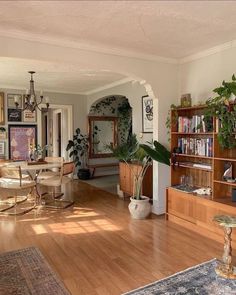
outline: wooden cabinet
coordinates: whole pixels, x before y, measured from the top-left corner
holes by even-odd
[[[120,189],[126,194],[130,196],[134,195],[133,194],[133,183],[134,183],[133,179],[133,175],[132,170],[134,173],[138,173],[140,171],[141,167],[140,165],[134,163],[130,164],[131,168],[131,170],[126,163],[122,162],[120,162],[119,167],[120,185]],[[152,198],[153,193],[153,179],[152,166],[151,166],[149,167],[148,167],[147,171],[143,180],[142,193],[146,196],[150,198]]]
[[[231,202],[232,188],[236,188],[236,183],[224,181],[222,178],[224,172],[224,168],[226,161],[232,163],[233,177],[236,178],[236,148],[230,149],[222,149],[219,144],[217,136],[217,123],[215,118],[212,118],[211,128],[207,129],[203,122],[204,114],[204,106],[194,106],[196,107],[182,108],[172,111],[171,142],[171,150],[172,154],[171,165],[171,187],[167,188],[166,209],[166,215],[168,219],[207,236],[219,241],[223,241],[223,232],[221,228],[213,222],[214,215],[236,215],[236,202]],[[183,190],[183,186],[179,186],[185,178],[195,187],[211,188],[212,194],[208,196],[199,196],[193,193],[188,193]],[[234,231],[233,239],[236,245],[236,231]]]

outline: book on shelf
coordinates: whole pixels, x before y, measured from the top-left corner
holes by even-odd
[[[213,120],[212,118],[212,122],[208,122],[208,124],[206,124],[204,115],[195,115],[191,117],[190,118],[185,116],[179,116],[178,119],[178,132],[183,133],[199,133],[212,132],[212,124]]]
[[[177,161],[179,162],[175,162],[174,165],[177,166],[188,167],[199,168],[211,170],[212,169],[212,165],[208,163],[199,163],[191,162]]]
[[[188,138],[184,137],[182,138],[178,138],[178,148],[181,152],[183,154],[194,155],[212,157],[213,155],[213,138]]]

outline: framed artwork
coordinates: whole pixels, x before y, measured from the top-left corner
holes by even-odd
[[[15,101],[15,97],[17,97],[17,101],[19,105],[18,104],[18,108],[22,108],[22,95],[20,94],[7,94],[7,107],[12,109],[15,108],[16,108]]]
[[[29,110],[27,109],[23,111],[23,121],[25,122],[29,122],[33,123],[36,122],[36,111],[32,112]]]
[[[146,96],[142,96],[142,129],[143,133],[152,133],[153,131],[153,101],[147,94]]]
[[[5,123],[5,117],[4,102],[4,92],[0,92],[0,124],[4,125]]]
[[[22,120],[22,111],[19,109],[8,109],[8,121],[11,122],[21,122]]]
[[[0,142],[0,158],[6,157],[5,156],[5,142]]]
[[[34,149],[35,145],[37,145],[37,125],[9,125],[8,128],[9,128],[8,132],[9,142],[9,159],[17,161],[24,160],[28,160],[30,155],[30,150]]]

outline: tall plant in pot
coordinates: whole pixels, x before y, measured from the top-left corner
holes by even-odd
[[[162,145],[156,141],[154,141],[154,147],[149,145],[145,144],[140,145],[137,140],[136,135],[132,135],[127,143],[120,145],[115,148],[111,148],[114,156],[119,160],[125,162],[129,168],[133,177],[133,195],[130,199],[129,209],[131,216],[135,219],[143,219],[147,217],[150,213],[151,209],[150,200],[148,197],[142,195],[142,188],[143,180],[147,171],[148,167],[152,164],[152,159],[167,165],[170,165],[170,152]],[[133,165],[134,163],[139,165],[141,169],[136,169],[136,165]]]
[[[87,167],[88,163],[88,147],[89,149],[88,140],[88,136],[86,135],[81,134],[81,132],[79,128],[77,128],[74,135],[73,136],[73,140],[69,140],[68,144],[67,145],[66,151],[70,151],[69,156],[69,157],[73,157],[74,162],[76,167],[78,167],[77,174],[78,178],[81,179],[85,180],[90,178],[90,171]]]

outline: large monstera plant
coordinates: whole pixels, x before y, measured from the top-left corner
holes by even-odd
[[[77,128],[74,135],[73,136],[73,140],[69,140],[69,141],[67,145],[66,151],[69,151],[69,157],[72,157],[76,167],[78,167],[77,174],[80,179],[88,179],[90,176],[90,172],[88,168],[87,169],[88,161],[88,150],[89,146],[88,141],[88,136],[86,135],[81,134],[81,129]]]
[[[207,107],[205,113],[205,120],[211,117],[215,117],[218,121],[218,138],[219,144],[222,148],[226,148],[228,149],[236,147],[236,139],[234,134],[236,127],[236,106],[235,102],[236,92],[236,78],[234,74],[232,77],[232,81],[229,82],[223,81],[221,86],[212,91],[218,95],[213,98],[208,99],[206,102]]]

